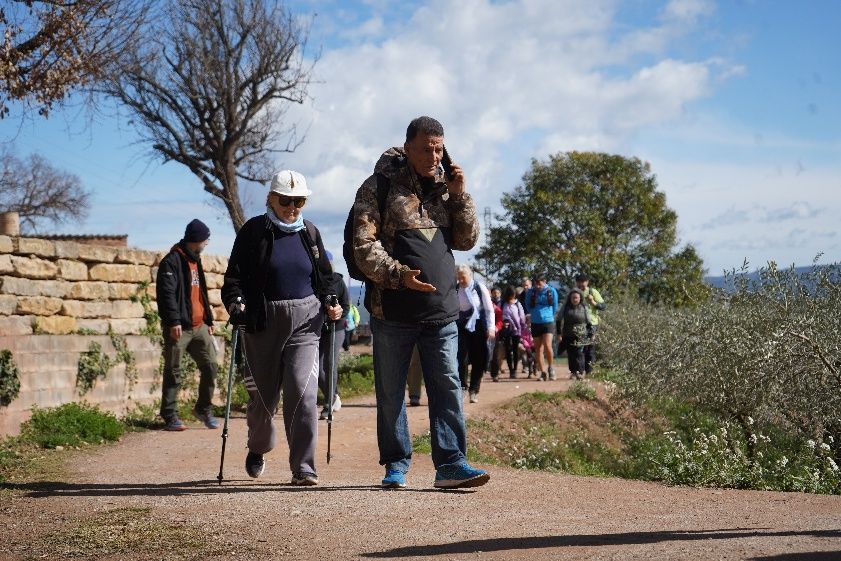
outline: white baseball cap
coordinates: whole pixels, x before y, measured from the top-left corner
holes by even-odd
[[[283,170],[272,176],[270,191],[282,195],[292,197],[308,197],[312,192],[308,189],[306,181],[304,177],[301,173],[290,170]]]

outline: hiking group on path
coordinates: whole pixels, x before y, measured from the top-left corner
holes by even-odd
[[[490,474],[466,462],[467,442],[462,391],[467,390],[470,403],[476,403],[486,370],[496,382],[504,363],[514,379],[520,356],[529,378],[555,380],[553,334],[562,334],[558,352],[567,352],[573,377],[582,378],[592,371],[595,334],[604,300],[582,273],[561,307],[557,290],[547,284],[546,275],[536,274],[534,288],[526,278],[519,294],[513,287],[487,289],[466,265],[456,265],[452,250],[470,251],[478,241],[479,227],[474,201],[466,189],[464,170],[448,158],[442,124],[430,117],[418,117],[408,125],[403,146],[387,148],[357,192],[345,226],[343,254],[351,277],[365,282],[365,307],[370,311],[380,464],[384,467],[383,488],[404,488],[413,453],[406,417],[405,389],[409,381],[410,405],[419,405],[421,379],[428,399],[432,458],[436,473],[435,488],[477,487],[487,483]],[[313,192],[300,172],[284,170],[273,175],[264,214],[249,219],[236,235],[220,295],[236,329],[242,329],[241,346],[234,354],[241,360],[247,392],[248,453],[244,469],[253,479],[263,475],[265,455],[278,445],[274,417],[281,403],[293,485],[318,485],[315,455],[318,419],[327,419],[329,431],[333,413],[340,408],[335,356],[346,343],[344,326],[357,322],[342,275],[335,271],[318,229],[301,212]],[[157,276],[157,293],[164,340],[164,379],[160,414],[168,431],[182,431],[186,425],[177,416],[176,397],[182,380],[181,357],[188,352],[200,367],[201,379],[194,414],[211,430],[220,426],[209,404],[217,371],[212,318],[200,255],[210,237],[209,227],[195,218],[162,263]],[[325,395],[325,408],[317,413],[318,388]]]

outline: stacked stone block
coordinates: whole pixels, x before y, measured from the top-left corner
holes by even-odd
[[[154,301],[157,266],[165,253],[126,248],[80,244],[72,241],[53,241],[34,238],[0,236],[0,335],[59,334],[81,333],[104,334],[110,331],[119,334],[141,334],[147,326],[143,307],[136,299],[143,289]],[[209,298],[217,324],[228,320],[220,295],[227,258],[209,255],[203,258],[209,292]]]

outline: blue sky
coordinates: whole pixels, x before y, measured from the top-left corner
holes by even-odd
[[[467,171],[469,186],[480,208],[500,212],[499,197],[518,184],[531,159],[566,150],[600,150],[649,160],[670,206],[677,212],[680,241],[696,245],[711,275],[741,265],[746,258],[754,268],[774,259],[781,265],[810,263],[820,251],[822,263],[837,260],[841,246],[837,217],[841,212],[841,36],[837,32],[841,3],[829,0],[728,0],[616,1],[610,0],[422,1],[397,3],[375,0],[357,2],[296,0],[289,5],[304,18],[314,15],[308,55],[320,51],[309,101],[288,114],[309,132],[301,149],[276,161],[278,169],[293,168],[305,174],[315,193],[304,214],[319,226],[334,253],[340,253],[342,226],[355,191],[384,149],[401,143],[407,121],[421,113],[436,116],[445,126],[448,149]],[[102,118],[88,128],[79,109],[54,112],[48,120],[7,118],[0,123],[0,138],[16,147],[20,156],[39,151],[61,169],[77,174],[94,194],[89,220],[62,228],[69,233],[128,233],[131,246],[165,249],[180,237],[185,223],[197,216],[212,226],[211,252],[227,254],[234,236],[225,213],[202,192],[197,180],[176,164],[161,165],[135,137],[129,122]],[[245,190],[250,215],[259,212],[266,187],[252,186]],[[459,254],[456,259],[469,262],[471,254]]]

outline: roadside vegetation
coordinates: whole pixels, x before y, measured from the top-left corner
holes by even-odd
[[[121,419],[94,406],[83,403],[70,403],[54,408],[34,408],[31,419],[21,425],[21,435],[0,440],[0,483],[25,480],[32,481],[56,472],[63,451],[79,449],[108,442],[118,441],[126,431],[162,428],[163,423],[157,416],[160,404],[157,400],[149,405],[138,404]],[[373,393],[373,364],[371,355],[352,355],[343,353],[339,360],[339,393],[346,398]],[[192,409],[196,397],[197,385],[197,376],[186,376],[182,395],[179,401],[179,414],[186,420],[194,420]],[[232,410],[243,413],[248,397],[239,375],[232,394]],[[227,368],[220,368],[219,385],[221,405],[217,404],[216,415],[223,415],[225,394],[227,387]]]
[[[600,475],[660,481],[671,484],[841,494],[841,374],[841,290],[839,266],[817,266],[804,274],[769,266],[750,277],[744,270],[730,273],[726,289],[695,305],[681,308],[643,304],[636,298],[614,298],[603,317],[599,351],[604,360],[595,380],[574,384],[566,393],[535,393],[519,397],[488,416],[472,421],[469,433],[472,458],[528,469],[555,470],[584,475]]]
[[[19,481],[32,481],[46,477],[59,471],[60,452],[67,450],[76,450],[90,446],[120,440],[125,430],[125,425],[112,414],[102,411],[98,407],[85,404],[69,403],[59,407],[45,409],[33,408],[32,418],[21,425],[21,435],[14,437],[7,437],[0,442],[0,483]]]

